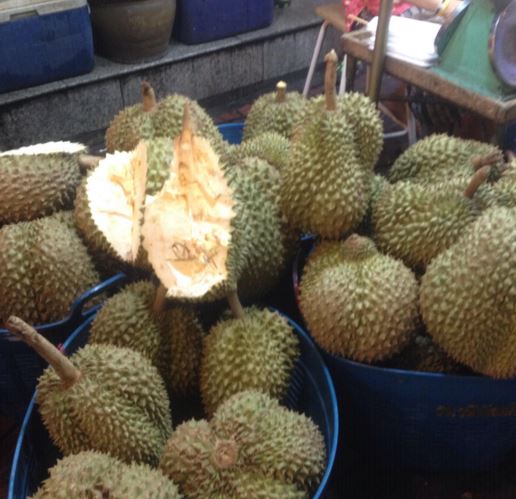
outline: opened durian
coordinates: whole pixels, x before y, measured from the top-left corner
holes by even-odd
[[[98,283],[100,278],[85,247],[76,233],[70,226],[70,213],[57,213],[50,216],[31,221],[7,225],[0,228],[0,280],[3,288],[0,294],[0,322],[15,314],[34,324],[51,322],[64,319],[70,311],[71,304],[84,292]]]
[[[37,403],[44,423],[53,441],[64,455],[73,454],[86,450],[93,450],[107,453],[128,463],[135,462],[155,465],[172,430],[168,396],[161,376],[149,360],[133,350],[109,345],[88,345],[78,351],[69,359],[30,326],[16,317],[10,317],[6,323],[6,327],[37,351],[50,365],[38,380],[37,391]]]
[[[204,339],[200,373],[202,400],[207,413],[212,414],[221,403],[236,393],[246,390],[257,390],[279,399],[286,393],[294,365],[299,355],[298,340],[288,321],[276,312],[251,307],[243,311],[239,317],[220,321],[212,328],[208,336]]]
[[[81,178],[78,157],[87,150],[83,144],[65,142],[49,142],[0,153],[0,184],[2,188],[2,194],[0,198],[0,225],[27,221],[46,216],[60,210],[67,209],[72,206],[76,190]]]
[[[287,84],[281,80],[276,87],[276,92],[266,94],[258,98],[253,104],[246,119],[244,131],[244,142],[257,137],[266,132],[275,132],[281,135],[287,139],[290,139],[296,126],[299,122],[307,101],[297,92],[286,92]]]
[[[307,417],[284,408],[275,400],[264,394],[253,391],[245,391],[233,396],[218,408],[210,422],[203,420],[186,422],[177,427],[168,442],[161,458],[160,469],[179,485],[181,492],[191,499],[219,498],[230,499],[240,499],[244,497],[255,497],[267,499],[307,498],[311,489],[316,485],[323,471],[325,460],[325,449],[322,435],[314,423]]]
[[[498,208],[488,209],[475,223],[470,226],[462,238],[430,263],[421,282],[420,301],[422,316],[428,332],[437,344],[453,358],[480,373],[497,378],[508,378],[516,376],[516,208]]]
[[[281,208],[291,226],[302,231],[314,233],[326,238],[337,238],[359,225],[366,212],[370,195],[372,171],[371,166],[362,163],[352,122],[348,116],[348,107],[343,100],[337,99],[335,92],[337,55],[332,51],[326,58],[325,97],[312,100],[304,114],[303,124],[299,126],[291,144],[288,164],[281,172]]]
[[[177,137],[181,132],[183,117],[183,111],[186,103],[191,107],[192,119],[199,134],[209,139],[216,151],[220,154],[225,150],[224,142],[220,133],[209,116],[196,102],[178,94],[174,94],[157,103],[153,88],[145,81],[141,85],[142,91],[142,103],[137,104],[126,108],[116,115],[106,132],[106,146],[109,153],[117,151],[133,151],[142,139],[149,139],[161,137],[171,139]]]
[[[491,168],[486,166],[477,171],[470,180],[453,179],[436,184],[429,185],[406,182],[400,182],[384,187],[374,204],[372,217],[374,237],[379,249],[403,260],[407,265],[419,269],[424,269],[434,257],[457,241],[467,226],[476,220],[484,207],[484,198],[477,193],[489,174]]]
[[[418,324],[418,286],[414,274],[399,261],[379,253],[371,239],[354,234],[348,237],[345,242],[321,242],[310,255],[300,285],[300,309],[308,328],[318,345],[328,352],[358,361],[372,362],[384,359],[398,352],[410,341]]]
[[[106,454],[92,451],[84,451],[61,459],[49,471],[50,476],[45,480],[32,499],[87,499],[99,498],[120,499],[182,499],[177,486],[160,471],[143,464],[126,464]]]

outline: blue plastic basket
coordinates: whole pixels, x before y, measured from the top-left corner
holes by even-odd
[[[346,423],[341,433],[341,443],[365,455],[371,461],[387,467],[439,471],[477,471],[490,469],[498,465],[516,449],[516,379],[499,380],[477,375],[453,375],[412,371],[371,366],[329,354],[321,350],[324,359],[332,375],[339,400],[340,416]],[[299,280],[304,262],[314,241],[305,240],[293,266],[293,286],[297,298]]]
[[[232,123],[222,124],[217,127],[221,133],[223,137],[228,143],[233,144],[238,144],[242,141],[244,124],[241,121],[236,123]]]
[[[334,464],[337,448],[339,428],[339,421],[337,401],[331,377],[316,347],[308,335],[294,322],[287,318],[299,337],[301,348],[301,356],[294,370],[290,387],[284,402],[288,407],[305,413],[317,423],[324,435],[327,451],[327,462],[324,475],[314,495],[314,499],[322,498]],[[47,471],[57,460],[59,453],[50,440],[36,408],[34,395],[26,412],[19,435],[12,463],[8,493],[8,499],[24,499],[35,491],[47,475]],[[90,325],[94,318],[93,314],[70,336],[63,346],[65,352],[72,353],[87,342]]]
[[[11,419],[18,420],[22,417],[32,396],[36,385],[37,379],[43,370],[46,364],[34,351],[23,342],[14,337],[6,329],[0,329],[0,412]],[[99,306],[88,307],[88,303],[95,297],[103,293],[112,291],[128,280],[124,274],[119,274],[103,282],[84,293],[73,303],[69,316],[58,322],[36,326],[37,330],[56,345],[63,343],[72,332],[86,319],[97,311]]]

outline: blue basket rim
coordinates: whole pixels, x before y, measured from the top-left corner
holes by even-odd
[[[236,122],[224,123],[217,125],[217,127],[221,132],[224,130],[231,130],[233,129],[238,130],[243,128],[244,127],[244,123],[243,121],[240,121]]]
[[[335,363],[348,364],[357,369],[378,373],[388,373],[394,375],[416,377],[428,379],[454,380],[468,381],[480,383],[508,383],[506,384],[516,383],[516,377],[504,379],[494,378],[477,373],[469,374],[452,374],[420,371],[371,365],[345,358],[328,352],[320,347],[316,344],[317,349],[323,352],[323,356],[325,356]],[[301,281],[301,277],[300,260],[305,252],[303,248],[299,248],[293,261],[292,266],[292,285],[294,289],[294,293],[296,296],[296,287],[298,287]],[[301,236],[300,241],[314,244],[316,237],[310,234],[305,234]]]
[[[332,408],[331,414],[334,429],[330,446],[328,450],[327,461],[325,472],[317,489],[312,499],[321,499],[328,484],[335,462],[338,445],[339,431],[339,413],[336,393],[331,375],[328,368],[314,342],[303,328],[292,319],[279,310],[271,307],[271,309],[284,316],[291,325],[309,346],[315,356],[320,363],[324,374],[325,381],[329,390]],[[7,499],[16,499],[14,493],[15,479],[25,437],[30,421],[31,417],[34,412],[36,403],[36,393],[34,393],[25,413],[24,418],[18,436],[15,450],[12,460]],[[63,348],[65,352],[78,335],[91,325],[96,315],[91,315],[67,338],[63,345]]]

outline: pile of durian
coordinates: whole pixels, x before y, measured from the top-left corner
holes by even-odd
[[[293,227],[318,236],[315,247],[307,258],[299,288],[299,307],[309,330],[320,347],[332,354],[356,361],[406,369],[454,373],[477,373],[497,378],[516,377],[516,162],[505,162],[502,152],[492,145],[441,135],[429,136],[410,147],[395,161],[386,178],[373,173],[382,145],[382,128],[373,107],[353,94],[340,97],[335,96],[335,55],[329,54],[326,59],[325,97],[311,100],[291,141],[288,161],[282,170],[280,194],[282,209]]]
[[[71,230],[77,229],[93,261],[104,272],[122,269],[139,277],[105,301],[90,326],[88,344],[68,358],[28,323],[37,321],[12,309],[5,312],[5,326],[39,353],[50,364],[38,381],[37,406],[49,435],[64,456],[53,468],[33,498],[105,497],[124,498],[308,498],[316,489],[326,466],[326,450],[322,432],[310,418],[283,405],[301,352],[298,337],[289,322],[280,314],[255,304],[278,283],[294,254],[297,235],[287,224],[280,206],[280,171],[287,157],[289,140],[256,117],[278,106],[287,108],[292,100],[300,110],[306,103],[298,94],[287,95],[282,83],[268,105],[257,104],[245,132],[250,137],[238,148],[225,143],[208,115],[193,101],[175,94],[157,103],[152,87],[142,84],[142,103],[124,110],[115,117],[106,133],[107,157],[80,159],[91,168],[82,179],[79,175],[73,187],[77,189],[73,215],[52,215]],[[48,250],[77,272],[69,254],[77,252],[68,241],[62,251]],[[212,304],[216,321],[200,314],[206,304]],[[283,129],[293,126],[289,109],[281,120]],[[40,296],[39,288],[29,286],[35,298]],[[40,239],[54,235],[40,232]],[[267,133],[258,133],[260,125]],[[22,255],[20,261],[31,261]]]

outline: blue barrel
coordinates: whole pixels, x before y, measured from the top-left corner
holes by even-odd
[[[318,499],[323,497],[334,464],[337,448],[339,429],[339,419],[337,401],[331,376],[312,340],[296,323],[287,318],[300,339],[301,355],[294,369],[289,389],[284,401],[285,405],[291,409],[302,412],[311,417],[321,430],[324,436],[327,452],[326,470],[313,498]],[[13,459],[8,492],[8,499],[24,499],[34,493],[42,481],[46,478],[48,468],[54,465],[59,456],[59,452],[52,443],[44,427],[37,409],[34,395],[26,412],[18,439]],[[70,336],[63,346],[65,352],[70,354],[87,343],[90,324],[94,318],[93,314]]]
[[[329,354],[321,350],[323,358],[331,372],[337,393],[342,424],[341,443],[365,456],[370,461],[388,468],[414,469],[443,472],[478,471],[490,469],[502,463],[516,448],[516,379],[499,380],[479,375],[454,375],[411,371],[373,366]],[[305,260],[313,244],[313,239],[306,238],[293,265],[293,279],[294,293],[298,296],[300,278]]]

